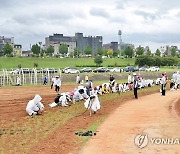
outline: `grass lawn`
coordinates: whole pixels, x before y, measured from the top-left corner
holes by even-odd
[[[34,63],[38,63],[38,68],[57,68],[74,67],[79,66],[88,65],[90,66],[95,65],[94,60],[93,58],[55,58],[0,58],[0,69],[5,68],[9,69],[12,68],[17,68],[20,63],[23,69],[24,68],[32,68],[34,67]],[[128,59],[110,58],[105,58],[107,59],[103,59],[103,61],[102,65],[106,67],[109,65],[115,66],[114,65],[116,64],[120,66],[124,67],[127,65],[134,65],[135,59]]]
[[[160,70],[162,72],[175,72],[180,71],[180,69],[176,68],[178,67],[171,66],[169,67],[161,67]]]

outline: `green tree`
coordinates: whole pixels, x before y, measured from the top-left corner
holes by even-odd
[[[104,50],[101,48],[100,47],[97,51],[97,54],[102,56],[104,54]]]
[[[157,49],[155,53],[155,55],[160,57],[161,53],[159,49]]]
[[[94,61],[98,67],[99,66],[103,63],[103,60],[101,56],[96,56],[94,59]]]
[[[70,58],[74,58],[74,51],[72,52],[70,52],[69,56]]]
[[[124,54],[125,54],[127,58],[132,58],[134,54],[134,53],[133,49],[129,46],[124,50]]]
[[[139,55],[137,56],[142,55],[144,54],[144,48],[140,46],[136,49],[136,55]]]
[[[113,57],[117,57],[119,55],[120,51],[113,51]]]
[[[104,50],[104,56],[108,56],[108,50]]]
[[[174,57],[176,56],[176,48],[172,48],[171,51],[171,56]]]
[[[60,44],[59,51],[64,57],[65,57],[65,56],[68,52],[68,46],[66,44],[62,44],[61,46]]]
[[[152,54],[150,49],[148,49],[146,53],[147,56],[151,56]]]
[[[2,51],[4,55],[8,56],[12,56],[13,50],[13,48],[10,44],[6,43],[3,48]]]
[[[78,48],[75,48],[73,53],[75,57],[79,58],[82,53]]]
[[[92,54],[92,48],[90,46],[86,46],[84,49],[84,53],[87,55]]]
[[[46,55],[52,56],[52,55],[54,52],[54,47],[50,45],[47,49],[46,53],[48,54]]]
[[[33,55],[38,56],[39,56],[40,52],[40,46],[37,45],[39,44],[34,44],[31,49],[33,53]]]
[[[165,50],[164,55],[165,57],[168,56],[168,50]]]
[[[108,50],[107,53],[108,56],[112,58],[113,54],[113,50]]]
[[[154,65],[157,66],[161,66],[161,62],[162,64],[161,60],[162,58],[158,57],[160,56],[155,56],[157,57],[154,57]]]

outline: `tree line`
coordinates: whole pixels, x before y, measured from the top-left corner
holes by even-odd
[[[178,64],[178,58],[174,57],[162,57],[156,56],[152,57],[148,56],[140,56],[138,57],[137,57],[135,61],[135,65],[142,66],[174,66]]]
[[[162,53],[161,52],[158,48],[155,53],[152,53],[151,50],[147,47],[145,48],[140,46],[135,49],[131,46],[127,46],[124,50],[118,51],[120,50],[115,51],[108,49],[99,48],[93,55],[92,50],[93,49],[89,46],[87,46],[85,47],[83,52],[81,51],[77,48],[74,49],[74,51],[69,53],[69,56],[68,53],[68,45],[64,44],[62,44],[60,45],[58,50],[57,55],[54,54],[55,50],[53,46],[50,45],[47,49],[42,49],[38,44],[34,44],[31,49],[33,56],[38,57],[43,57],[50,56],[48,57],[57,56],[57,57],[60,55],[64,57],[71,57],[76,58],[83,57],[84,53],[85,55],[94,56],[106,56],[111,58],[114,57],[118,57],[120,56],[125,58],[129,58],[138,57],[143,55],[150,56],[155,56],[162,57],[160,56],[166,57],[170,55],[170,56],[175,57],[180,57],[180,54],[176,53],[177,47],[175,47],[171,48],[169,52],[167,50]],[[0,56],[9,56],[9,57],[13,56],[13,46],[7,43],[8,44],[5,44],[3,48],[0,52]]]

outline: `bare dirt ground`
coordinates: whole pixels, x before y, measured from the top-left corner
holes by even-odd
[[[121,149],[120,153],[134,153],[134,150],[141,152],[138,148],[133,146],[134,135],[143,131],[152,132],[157,132],[160,128],[163,133],[167,132],[165,131],[166,125],[170,124],[173,120],[179,124],[176,119],[176,116],[172,117],[170,113],[173,109],[172,105],[169,101],[172,101],[180,94],[176,92],[168,92],[166,97],[160,97],[159,94],[143,97],[138,100],[131,101],[126,105],[127,101],[132,99],[134,97],[120,97],[103,104],[101,110],[91,117],[90,117],[88,112],[82,115],[73,118],[69,120],[66,124],[59,128],[54,132],[44,139],[39,142],[34,144],[30,150],[30,153],[55,153],[59,154],[68,153],[78,153],[79,150],[82,144],[82,142],[78,140],[74,133],[79,130],[85,129],[93,124],[96,120],[105,115],[110,115],[108,119],[112,117],[117,112],[123,115],[117,115],[115,120],[111,124],[105,125],[106,129],[105,133],[108,133],[104,136],[103,130],[101,130],[104,125],[108,120],[105,121],[98,131],[97,136],[92,138],[90,142],[98,140],[102,140],[99,146],[100,149],[103,142],[104,147],[107,151],[107,153],[114,153],[107,150],[109,148],[116,153],[117,147]],[[35,94],[39,94],[43,99],[42,101],[45,105],[46,113],[53,109],[48,108],[48,103],[52,101],[57,94],[48,86],[38,86],[36,87],[0,87],[0,128],[8,124],[12,123],[13,128],[13,121],[18,121],[21,123],[27,119],[27,115],[25,111],[25,108],[28,101],[33,98]],[[76,87],[73,85],[64,85],[60,91],[71,91]],[[95,151],[90,151],[86,148],[82,150],[88,150],[86,151],[81,151],[81,153],[98,153]],[[121,141],[112,138],[117,136],[117,133],[122,135],[121,137]],[[171,137],[174,132],[174,128],[171,133],[168,128],[169,137]],[[116,130],[111,125],[119,125]],[[150,103],[151,98],[157,100]],[[168,102],[162,102],[167,98]],[[162,120],[165,123],[158,123]],[[163,112],[167,113],[164,116]],[[125,115],[128,117],[124,119]],[[109,141],[108,138],[113,140]],[[59,110],[57,108],[53,110]],[[159,112],[160,116],[157,116]],[[150,119],[146,119],[147,116]],[[112,142],[109,145],[108,142]],[[98,150],[95,147],[94,150]],[[128,149],[132,149],[129,152]],[[161,107],[163,109],[161,112]],[[166,116],[169,114],[169,117]],[[91,145],[95,145],[94,143]],[[127,142],[128,144],[124,143]]]
[[[26,106],[29,100],[33,99],[35,95],[35,94],[39,94],[43,99],[42,100],[43,104],[45,104],[45,108],[48,110],[49,109],[48,104],[50,102],[52,102],[56,95],[55,91],[48,86],[37,86],[33,87],[0,87],[0,127],[7,123],[18,120],[21,118],[26,117],[27,115],[25,111]],[[63,85],[61,91],[72,91],[74,88],[74,86]]]
[[[71,119],[61,127],[51,134],[49,134],[46,138],[42,140],[38,143],[31,145],[30,153],[61,153],[59,154],[68,153],[77,153],[82,144],[82,141],[79,141],[74,133],[77,131],[88,128],[90,126],[98,119],[113,112],[115,109],[128,100],[132,99],[134,97],[119,97],[118,95],[118,99],[116,98],[112,99],[111,102],[108,101],[102,104],[102,109],[90,118],[89,111],[82,115],[78,116]],[[14,127],[14,122],[18,122],[20,126],[29,118],[26,113],[25,110],[27,102],[33,98],[35,94],[39,94],[43,99],[42,101],[45,106],[46,112],[45,114],[52,110],[48,105],[48,103],[52,102],[57,94],[48,86],[38,86],[34,87],[0,87],[0,129]],[[61,91],[71,91],[76,87],[73,85],[63,85]],[[21,138],[17,139],[16,137],[16,142],[22,142]],[[155,91],[144,93],[146,95]],[[52,109],[55,111],[60,110],[57,108]],[[19,153],[17,149],[16,153]],[[1,140],[1,133],[0,138]],[[13,143],[13,141],[10,142]],[[67,109],[63,110],[64,111]],[[1,143],[0,146],[1,148]],[[23,144],[22,147],[23,149]]]
[[[178,154],[180,151],[180,145],[160,145],[148,144],[146,148],[141,149],[134,144],[134,139],[136,135],[141,134],[148,134],[149,138],[159,137],[170,138],[180,138],[180,134],[179,130],[180,124],[180,120],[175,111],[175,102],[177,102],[180,97],[180,91],[168,91],[166,97],[162,96],[158,93],[149,95],[147,96],[141,97],[137,100],[133,100],[129,101],[122,105],[112,114],[108,117],[98,129],[99,133],[95,136],[93,136],[90,140],[80,152],[82,154],[111,154],[109,153],[116,154],[134,154],[138,153],[155,154],[162,154],[166,153],[171,154],[173,153]]]

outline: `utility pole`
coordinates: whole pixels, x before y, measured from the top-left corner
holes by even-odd
[[[40,58],[42,53],[42,47],[41,49],[42,42],[39,42],[40,48]]]
[[[122,38],[121,40],[122,31],[120,30],[118,31],[119,39],[119,44],[118,48],[120,52],[119,55],[120,53],[119,58],[121,58],[121,46]]]

